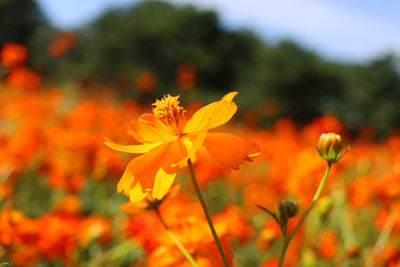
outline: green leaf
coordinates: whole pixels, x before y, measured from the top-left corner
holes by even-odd
[[[275,213],[274,213],[263,207],[259,205],[256,205],[258,208],[264,211],[274,218],[277,223],[280,224],[280,223]]]
[[[331,160],[336,159],[336,152],[335,152],[333,147],[334,146],[330,145],[329,150],[327,157],[328,160]]]
[[[314,146],[315,148],[318,152],[321,157],[323,157],[319,148],[315,145]]]

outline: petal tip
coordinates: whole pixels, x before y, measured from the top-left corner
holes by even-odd
[[[227,102],[231,102],[233,99],[239,92],[235,91],[234,91],[232,92],[231,92],[222,97],[222,100]]]

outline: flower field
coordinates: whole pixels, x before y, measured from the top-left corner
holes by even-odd
[[[396,202],[400,193],[400,135],[392,134],[380,141],[374,141],[373,130],[365,125],[355,136],[336,118],[326,114],[299,128],[292,119],[281,118],[268,128],[260,128],[244,118],[245,110],[237,112],[233,101],[245,93],[222,95],[212,103],[186,102],[184,97],[179,98],[187,112],[181,111],[176,98],[167,106],[144,104],[135,99],[120,100],[110,89],[95,94],[73,86],[66,88],[41,84],[41,76],[25,66],[26,57],[24,47],[14,46],[1,57],[4,73],[0,86],[0,265],[27,266],[146,266],[157,267],[192,266],[180,247],[201,267],[218,267],[224,264],[191,181],[191,170],[185,162],[192,158],[194,173],[210,212],[215,229],[230,266],[261,267],[277,266],[281,247],[281,229],[272,216],[259,209],[257,204],[277,214],[280,201],[289,200],[299,205],[298,214],[287,221],[287,231],[291,232],[311,202],[328,163],[315,150],[321,133],[334,132],[341,135],[345,146],[352,145],[347,154],[333,165],[320,197],[288,247],[284,266],[400,266],[400,208]],[[173,124],[187,150],[184,155],[177,155],[167,133],[154,137],[160,131],[143,131],[154,120]],[[166,160],[160,162],[151,153],[158,149],[164,151]],[[146,119],[146,124],[140,124],[144,114],[153,113],[156,118]],[[163,115],[183,121],[166,122]],[[200,106],[213,107],[202,114],[199,110]],[[200,153],[202,149],[208,151],[210,157]],[[161,112],[174,110],[174,115]],[[134,151],[143,155],[124,153]],[[132,177],[124,176],[127,171]]]

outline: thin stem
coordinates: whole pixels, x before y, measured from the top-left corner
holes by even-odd
[[[313,207],[318,199],[321,193],[329,173],[331,166],[332,163],[329,162],[326,170],[317,190],[314,196],[312,201],[297,224],[287,239],[283,238],[283,244],[279,260],[278,267],[282,267],[287,249],[291,241],[298,230]]]
[[[387,218],[383,229],[380,235],[379,236],[377,241],[373,248],[372,253],[372,254],[368,260],[366,265],[369,267],[374,265],[375,258],[376,254],[380,253],[385,247],[389,239],[395,223],[399,215],[397,211],[391,211],[389,214],[388,218]]]
[[[333,191],[332,195],[334,199],[335,205],[334,209],[337,223],[339,227],[343,241],[345,249],[348,250],[355,246],[357,242],[355,236],[354,231],[350,223],[349,224],[348,211],[346,204],[346,200],[345,193],[343,190],[338,190],[334,192]]]
[[[196,192],[198,198],[200,202],[202,207],[208,223],[218,249],[225,266],[225,267],[229,267],[229,265],[228,261],[226,257],[220,241],[217,234],[211,219],[211,217],[207,207],[207,205],[202,195],[198,184],[195,176],[193,166],[190,158],[187,162],[190,172],[191,180]]]
[[[199,267],[195,261],[183,246],[174,234],[170,229],[163,219],[158,208],[159,207],[155,208],[156,213],[160,221],[171,238],[175,243],[182,253],[191,264],[195,267]]]

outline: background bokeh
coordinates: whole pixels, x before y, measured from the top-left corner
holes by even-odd
[[[221,226],[223,238],[236,266],[275,266],[279,248],[279,230],[267,216],[254,208],[257,203],[274,210],[278,201],[288,198],[299,202],[304,211],[325,168],[313,147],[322,131],[337,131],[352,145],[351,152],[336,165],[321,204],[289,251],[288,262],[296,266],[363,266],[373,259],[378,266],[396,266],[400,265],[399,238],[400,221],[396,202],[400,191],[399,153],[400,99],[399,57],[395,39],[384,39],[394,31],[391,22],[397,3],[387,3],[387,11],[377,8],[381,18],[387,12],[387,24],[371,22],[348,25],[333,13],[318,13],[321,23],[319,33],[331,36],[348,26],[357,38],[365,36],[363,32],[372,33],[364,40],[372,52],[358,44],[363,53],[347,52],[341,55],[334,48],[348,45],[332,38],[331,46],[313,47],[310,32],[285,38],[279,33],[279,17],[269,10],[265,12],[265,21],[243,24],[231,18],[241,5],[235,1],[224,12],[220,2],[198,1],[119,1],[115,7],[107,8],[106,2],[81,21],[62,26],[46,15],[57,1],[3,0],[0,4],[0,255],[1,261],[22,266],[185,266],[171,243],[153,213],[129,215],[118,207],[128,200],[116,192],[116,184],[131,156],[110,150],[103,143],[105,136],[123,144],[133,142],[128,134],[129,122],[151,109],[151,103],[166,94],[180,94],[188,115],[203,105],[219,99],[227,92],[237,90],[238,111],[227,130],[252,139],[260,145],[263,154],[253,163],[244,165],[240,171],[228,173],[202,162],[197,162],[196,169],[211,209]],[[181,234],[184,245],[191,246],[205,267],[215,255],[205,249],[208,231],[200,231],[204,225],[184,169],[177,179],[182,188],[177,198],[163,204],[162,211],[173,230]],[[253,0],[241,10],[256,21],[266,6],[256,6]],[[299,15],[299,22],[314,14],[310,11],[328,11],[320,7]],[[198,233],[192,241],[184,238],[188,230]],[[308,9],[300,1],[294,1],[301,13]],[[330,17],[337,28],[323,28]],[[264,34],[268,27],[271,22],[271,35]],[[371,25],[368,29],[353,25]],[[358,21],[356,17],[345,21]]]

